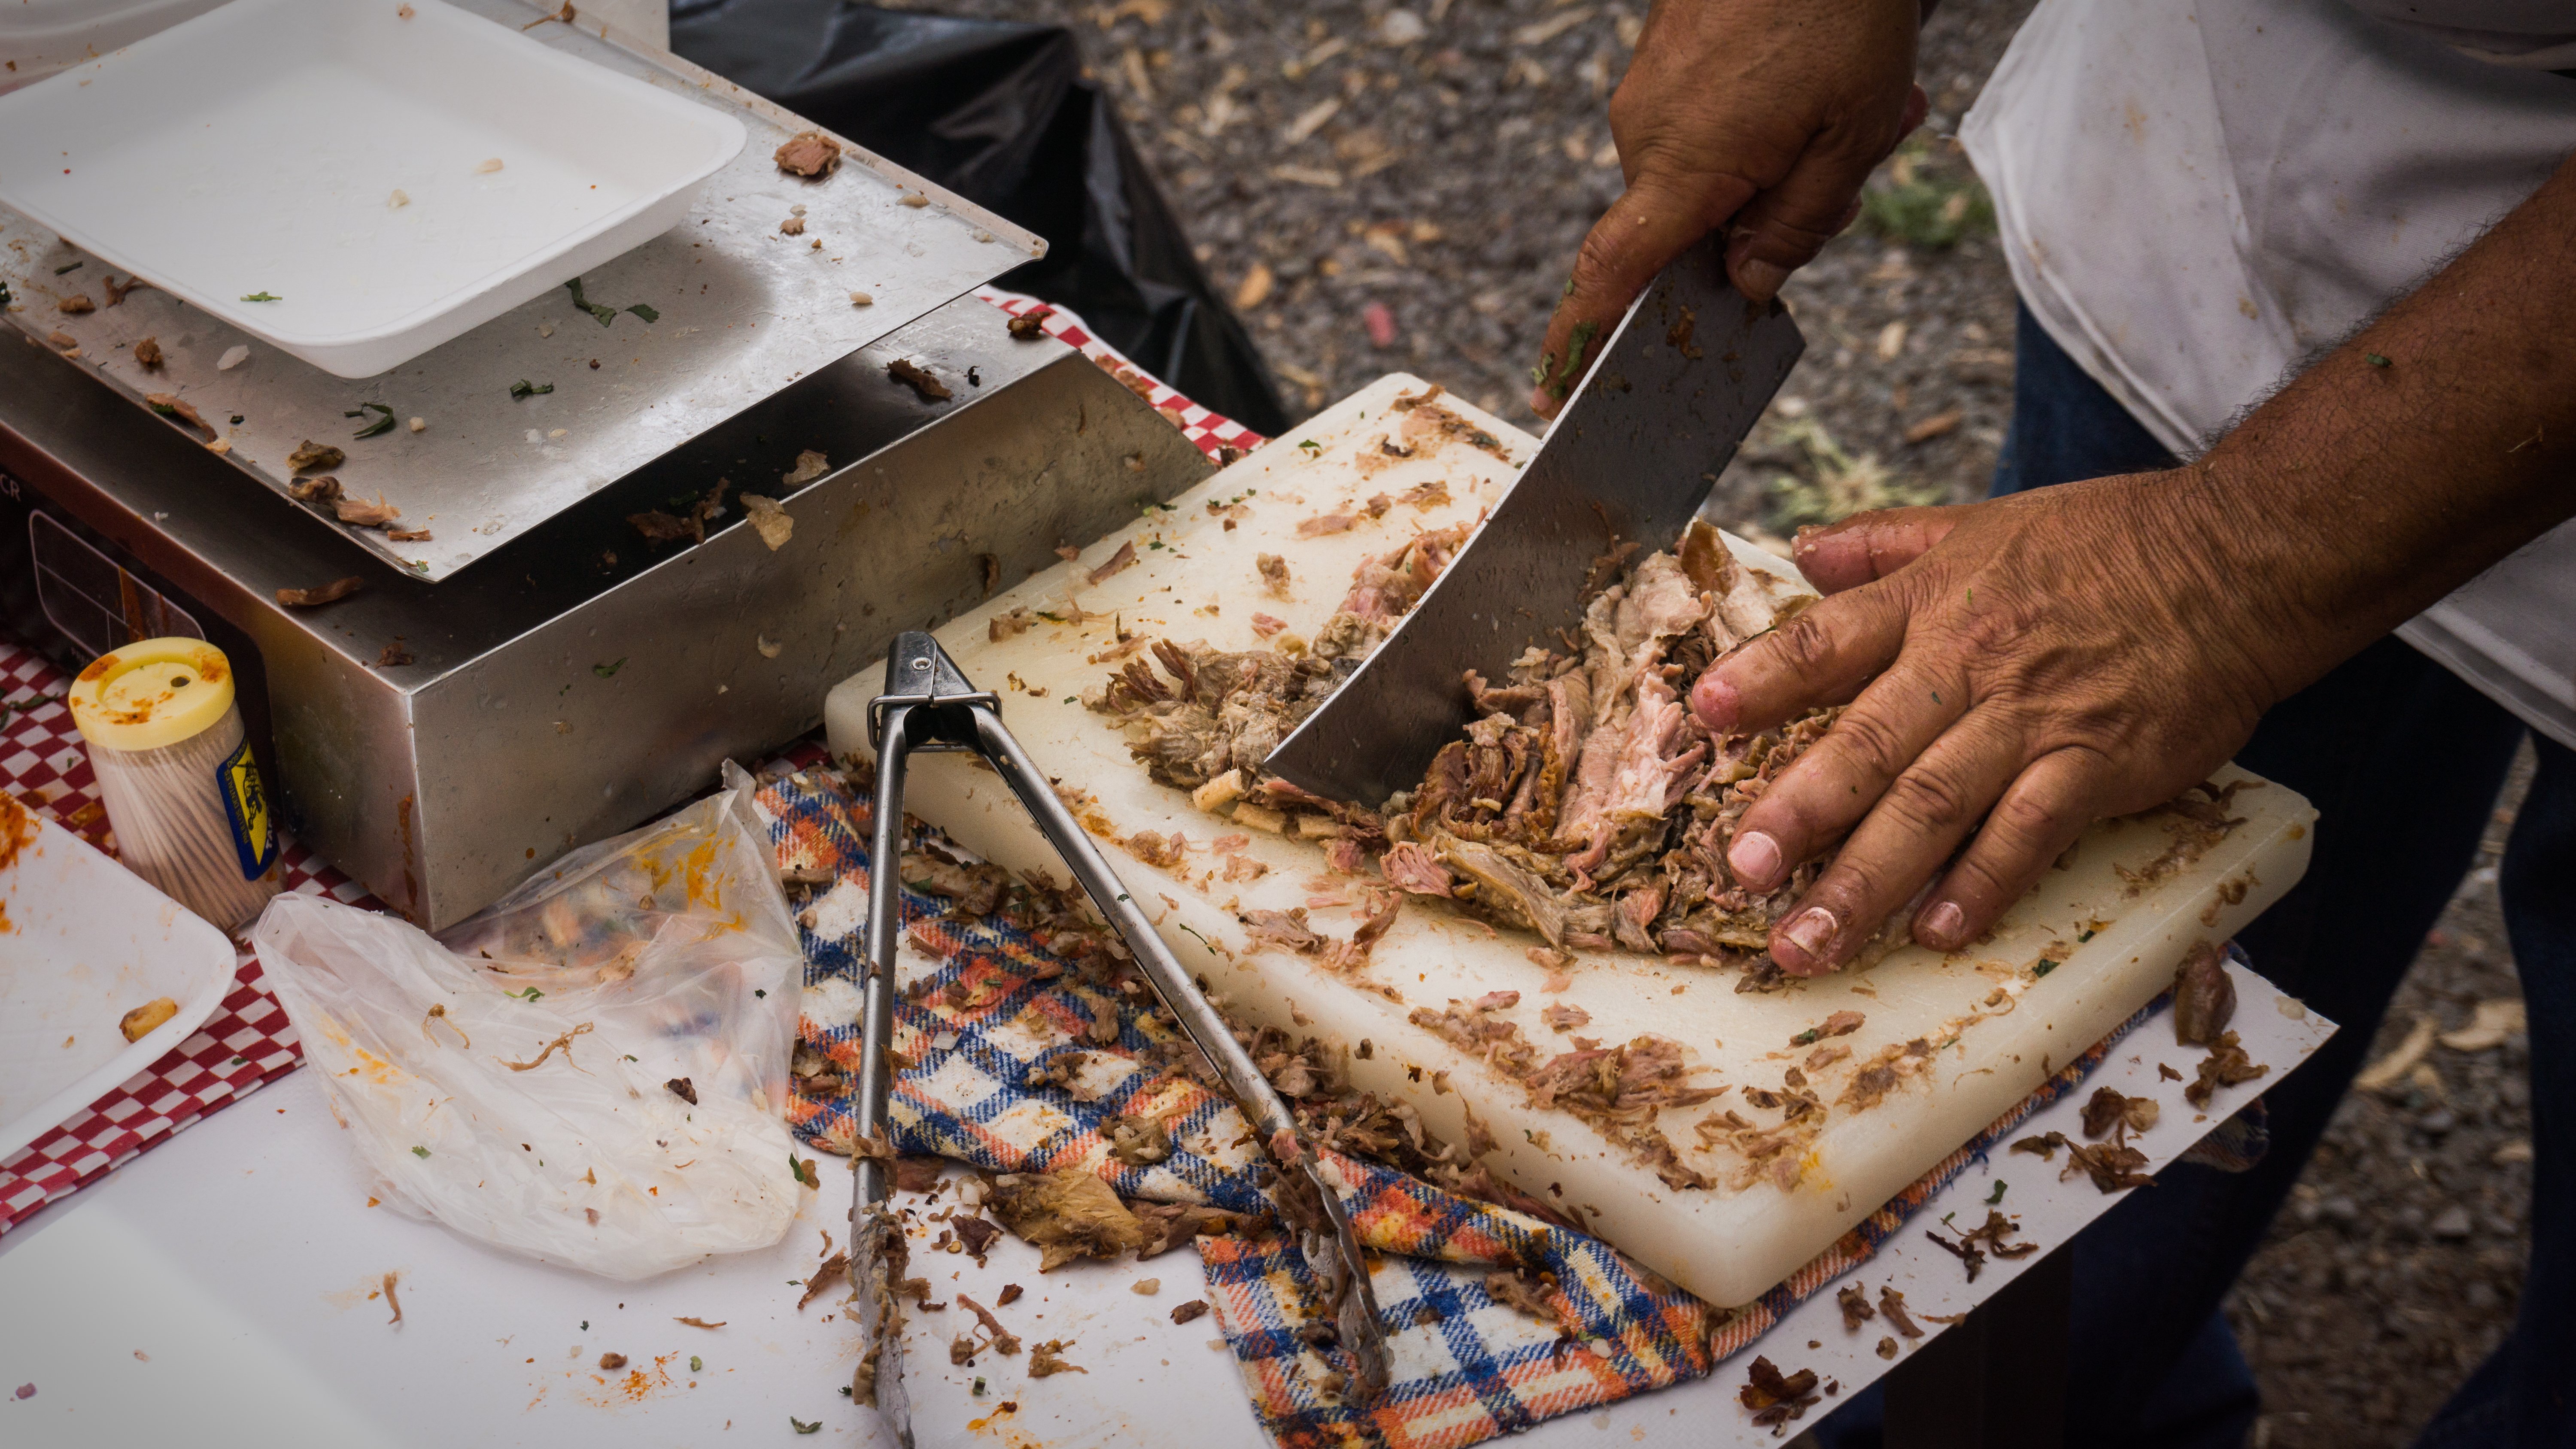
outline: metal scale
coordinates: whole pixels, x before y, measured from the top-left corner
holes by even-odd
[[[809,123],[644,41],[586,19],[531,31],[548,44],[736,114],[752,139],[682,225],[583,277],[585,300],[618,308],[605,327],[561,288],[375,379],[340,380],[261,344],[231,370],[217,363],[247,337],[147,287],[86,315],[58,314],[56,300],[78,290],[99,299],[109,267],[0,207],[0,268],[19,345],[0,344],[0,493],[23,488],[124,551],[235,652],[285,819],[304,842],[417,923],[443,929],[571,847],[621,831],[706,788],[723,757],[748,758],[813,728],[829,687],[885,653],[897,632],[934,625],[1207,474],[1205,455],[1131,391],[1055,339],[1011,336],[1004,314],[967,293],[1044,248],[1044,241],[848,143],[838,172],[813,184],[778,171],[771,153]],[[391,501],[429,540],[400,542],[288,497],[286,456],[306,439],[342,447],[348,460],[330,470],[352,496]],[[730,487],[702,542],[650,542],[627,518],[650,509],[683,515],[722,478]],[[795,529],[775,551],[746,523],[740,492],[780,499]],[[320,608],[285,608],[274,596],[356,575],[360,591]],[[897,359],[928,370],[953,395],[935,402],[887,376]],[[212,427],[201,431],[146,407],[147,393],[177,393]],[[515,27],[540,12],[511,0],[461,0],[466,8]],[[403,422],[369,439],[345,413],[379,401]],[[829,460],[821,476],[786,484],[807,451]],[[131,349],[148,335],[168,359],[147,372]],[[512,396],[522,378],[554,391]],[[801,235],[780,229],[803,206]]]

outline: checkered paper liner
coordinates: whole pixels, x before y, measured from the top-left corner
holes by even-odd
[[[301,1049],[284,1012],[267,988],[253,953],[237,941],[237,975],[217,1011],[202,1027],[153,1064],[0,1162],[0,1232],[245,1096],[301,1063]],[[0,703],[16,702],[0,725],[0,787],[110,855],[115,845],[86,754],[61,699],[71,681],[33,649],[0,638]],[[327,893],[347,903],[376,907],[372,897],[289,838],[279,857],[288,889]],[[31,697],[54,701],[28,706]]]
[[[2120,1039],[2166,1007],[2162,998],[2140,1012],[1763,1298],[1730,1314],[1704,1304],[1588,1236],[1447,1192],[1394,1170],[1329,1153],[1363,1246],[1382,1256],[1371,1278],[1393,1351],[1391,1388],[1371,1404],[1351,1405],[1326,1386],[1348,1364],[1309,1345],[1299,1332],[1326,1324],[1305,1259],[1277,1229],[1198,1239],[1209,1303],[1242,1372],[1255,1413],[1272,1438],[1289,1449],[1457,1449],[1555,1417],[1698,1377],[1758,1338],[1796,1304],[1870,1258],[1937,1192],[2038,1108],[2075,1089]],[[897,1074],[889,1114],[894,1145],[1002,1171],[1092,1170],[1129,1198],[1268,1213],[1234,1108],[1203,1088],[1142,1059],[1169,1049],[1173,1036],[1140,1008],[1083,984],[1039,943],[998,920],[945,920],[946,902],[908,890],[894,1046],[915,1065]],[[856,1013],[866,907],[870,808],[823,771],[773,777],[757,798],[786,867],[824,871],[835,883],[815,897],[801,924],[808,962],[804,1042],[855,1084],[861,1042]],[[1104,1132],[1116,1118],[1142,1114],[1169,1119],[1175,1152],[1166,1163],[1138,1168],[1114,1158]],[[1499,1302],[1483,1285],[1497,1264],[1551,1273],[1556,1324],[1543,1324]],[[846,1155],[852,1142],[851,1096],[795,1097],[791,1125],[815,1146]],[[1085,1053],[1080,1097],[1041,1082],[1044,1067],[1072,1052]]]
[[[1076,312],[1031,297],[995,288],[984,288],[975,295],[1014,317],[1038,313],[1042,330],[1077,349],[1151,405],[1213,459],[1224,465],[1267,440],[1236,422],[1199,405],[1134,364],[1132,360],[1091,332]]]

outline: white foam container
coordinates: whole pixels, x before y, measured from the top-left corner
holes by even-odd
[[[724,111],[559,53],[523,34],[432,0],[237,0],[0,98],[0,198],[99,258],[328,372],[355,379],[387,371],[636,246],[682,220],[705,183],[745,145],[745,128]]]
[[[235,977],[238,956],[225,935],[59,825],[0,800],[0,842],[33,830],[0,870],[0,908],[10,929],[0,932],[0,1161],[177,1047],[215,1014]],[[135,1042],[126,1042],[120,1027],[125,1013],[163,996],[179,1003],[177,1014]]]

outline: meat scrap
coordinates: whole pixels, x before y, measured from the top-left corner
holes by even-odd
[[[1909,1314],[1903,1293],[1890,1286],[1883,1286],[1880,1293],[1879,1308],[1891,1325],[1907,1338],[1912,1339],[1924,1336]]]
[[[1137,561],[1137,552],[1133,540],[1127,540],[1102,564],[1088,571],[1085,576],[1088,583],[1097,586],[1113,576],[1135,565]]]
[[[842,149],[836,141],[818,131],[809,130],[795,134],[775,150],[773,160],[780,170],[806,179],[818,179],[830,175],[842,161]]]
[[[1794,1035],[1788,1043],[1793,1047],[1810,1046],[1820,1040],[1846,1035],[1856,1031],[1864,1024],[1865,1018],[1861,1013],[1847,1010],[1839,1010],[1830,1014],[1824,1022]]]
[[[1207,1314],[1210,1310],[1210,1305],[1203,1299],[1197,1299],[1176,1305],[1170,1312],[1170,1320],[1176,1325],[1189,1323]]]
[[[1017,1354],[1022,1346],[1020,1339],[1009,1332],[991,1311],[961,1292],[955,1295],[954,1301],[974,1314],[989,1335],[986,1343],[970,1351],[968,1357],[988,1347],[1006,1356]]]
[[[1518,1268],[1504,1268],[1488,1272],[1482,1283],[1485,1292],[1496,1302],[1540,1323],[1563,1330],[1574,1327],[1557,1309],[1553,1296],[1559,1287],[1554,1273]]]
[[[947,401],[953,396],[951,390],[932,373],[909,359],[897,358],[887,363],[886,372],[891,380],[909,388],[924,402]]]
[[[2260,1078],[2268,1073],[2268,1066],[2253,1063],[2240,1044],[2237,1033],[2228,1030],[2217,1037],[2208,1056],[2197,1066],[2195,1080],[2184,1088],[2185,1099],[2195,1108],[2207,1108],[2215,1090],[2221,1086],[2231,1086]]]
[[[2027,1152],[2053,1162],[2055,1149],[2062,1147],[2069,1152],[2069,1162],[2060,1175],[2061,1180],[2079,1170],[2088,1173],[2099,1190],[2106,1194],[2135,1187],[2155,1185],[2153,1177],[2140,1171],[2149,1159],[2144,1152],[2118,1141],[2089,1145],[2071,1143],[2061,1132],[2052,1132],[2015,1141],[2009,1151]]]
[[[307,438],[285,459],[292,473],[322,473],[341,466],[346,460],[346,452],[337,446],[321,444]],[[194,422],[193,408],[187,414]]]
[[[1819,1376],[1810,1368],[1784,1376],[1767,1356],[1758,1356],[1748,1368],[1748,1381],[1739,1391],[1739,1401],[1752,1412],[1754,1424],[1774,1428],[1775,1437],[1781,1434],[1785,1424],[1801,1417],[1821,1399],[1816,1392]]]
[[[2005,1241],[2018,1231],[2017,1220],[1990,1208],[1987,1222],[1972,1230],[1952,1229],[1960,1235],[1955,1243],[1940,1237],[1937,1230],[1927,1230],[1927,1236],[1936,1246],[1960,1259],[1972,1284],[1979,1276],[1988,1251],[1998,1258],[2017,1259],[2038,1251],[2035,1243],[2012,1243]],[[1897,1309],[1889,1315],[1909,1337],[1919,1337],[1921,1331],[1902,1319],[1902,1301],[1900,1296]]]
[[[1857,1332],[1861,1324],[1874,1318],[1875,1314],[1869,1303],[1865,1287],[1855,1281],[1837,1290],[1837,1304],[1847,1331]]]
[[[1071,1168],[1040,1174],[1017,1174],[1001,1176],[986,1201],[993,1214],[1016,1235],[1042,1249],[1041,1272],[1051,1271],[1081,1257],[1114,1259],[1138,1246],[1145,1234],[1143,1225],[1104,1180],[1084,1169]]]
[[[2160,1105],[2151,1098],[2127,1096],[2108,1086],[2097,1089],[2082,1111],[2083,1130],[2088,1138],[2097,1139],[2117,1131],[2121,1142],[2125,1143],[2126,1134],[2131,1131],[2143,1132],[2152,1128],[2160,1118]]]
[[[1032,1349],[1028,1372],[1031,1378],[1042,1378],[1065,1372],[1088,1373],[1086,1369],[1063,1360],[1060,1355],[1070,1344],[1070,1340],[1051,1340]]]
[[[358,592],[362,586],[362,580],[356,576],[348,576],[314,588],[304,589],[281,588],[275,592],[275,598],[281,606],[296,608],[318,607],[332,603]]]
[[[2196,943],[2178,968],[2174,986],[2173,1021],[2179,1045],[2213,1046],[2232,1018],[2236,1005],[2236,991],[2217,948],[2208,942]]]
[[[804,1290],[796,1305],[798,1312],[826,1290],[831,1284],[845,1278],[849,1262],[846,1252],[835,1252],[820,1263],[805,1281]]]

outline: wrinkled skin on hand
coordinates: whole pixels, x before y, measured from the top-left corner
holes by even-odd
[[[1587,235],[1534,369],[1533,408],[1551,417],[1632,300],[1672,258],[1716,229],[1729,226],[1728,271],[1745,296],[1764,301],[1857,215],[1860,185],[1925,114],[1925,94],[1913,81],[1921,0],[1657,0],[1608,113],[1627,188]]]
[[[1929,878],[1941,877],[1912,920],[1918,941],[1953,950],[1981,934],[2094,819],[2153,807],[2205,778],[2249,737],[2263,709],[2333,661],[2290,622],[2296,606],[2225,572],[2206,540],[2221,514],[2196,469],[2071,484],[1960,507],[1886,510],[1801,534],[1796,561],[1828,598],[1713,665],[1693,688],[1691,707],[1712,730],[1767,729],[1812,704],[1852,702],[1837,724],[1746,813],[1728,864],[1758,890],[1773,885],[1798,863],[1841,847],[1811,892],[1774,928],[1770,953],[1790,973],[1813,974],[1837,967]]]

